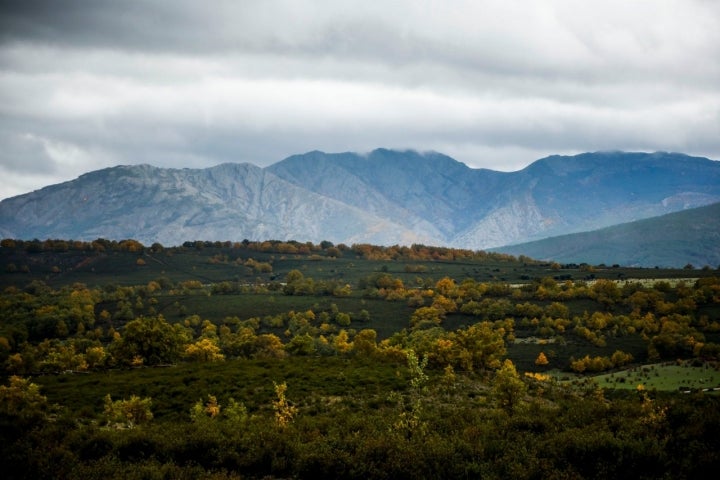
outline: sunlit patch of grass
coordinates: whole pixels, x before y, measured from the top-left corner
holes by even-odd
[[[621,389],[636,389],[638,385],[643,385],[645,389],[652,389],[660,391],[687,391],[706,390],[711,391],[715,388],[720,388],[720,372],[717,365],[709,363],[696,365],[690,362],[673,362],[644,365],[621,371],[600,375],[593,377],[602,388]]]

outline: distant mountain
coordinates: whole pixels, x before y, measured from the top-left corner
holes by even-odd
[[[605,227],[720,201],[720,162],[673,153],[651,153],[597,152],[568,157],[554,156],[539,160],[522,170],[509,173],[471,168],[442,154],[379,149],[367,154],[314,152],[293,156],[264,169],[248,164],[225,164],[206,169],[163,169],[144,165],[114,167],[85,174],[77,179],[0,202],[0,236],[20,238],[134,238],[146,243],[178,244],[186,240],[292,239],[317,242],[323,240],[346,243],[404,244],[419,243],[481,249]]]
[[[720,162],[673,153],[653,153],[597,152],[568,157],[552,156],[537,161],[521,171],[505,173],[482,169],[472,169],[442,154],[377,150],[368,155],[311,153],[291,157],[268,168],[273,173],[297,185],[373,213],[435,238],[442,244],[475,249],[480,249],[567,233],[585,231],[708,204],[720,201]]]
[[[563,263],[580,263],[651,267],[655,266],[680,268],[686,265],[719,267],[720,263],[720,203],[710,205],[592,231],[549,238],[533,242],[497,248],[492,250],[517,255],[523,255],[542,260],[551,260]]]
[[[157,241],[169,245],[178,245],[187,240],[297,239],[384,243],[390,238],[410,243],[429,240],[384,218],[375,216],[360,209],[298,187],[277,177],[270,172],[249,164],[224,164],[209,169],[162,169],[146,165],[114,167],[85,174],[75,180],[9,199],[0,202],[0,236],[16,238],[120,239],[133,238],[147,244]]]

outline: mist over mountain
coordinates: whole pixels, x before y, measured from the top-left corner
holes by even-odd
[[[720,202],[720,162],[674,153],[644,153],[602,152],[544,158],[515,173],[471,168],[443,154],[379,149],[368,154],[311,152],[290,157],[263,169],[250,164],[225,164],[205,169],[162,169],[146,165],[113,167],[85,174],[78,179],[0,201],[0,236],[20,238],[68,238],[84,240],[134,238],[144,243],[178,244],[193,239],[214,240],[270,239],[344,243],[404,244],[421,243],[475,249],[483,249],[610,226]]]

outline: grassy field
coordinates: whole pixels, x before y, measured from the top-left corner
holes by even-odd
[[[638,385],[642,385],[645,389],[661,391],[687,391],[720,388],[720,371],[708,364],[695,365],[689,362],[677,362],[673,363],[651,364],[639,366],[626,370],[593,377],[602,388],[619,389],[637,389]]]

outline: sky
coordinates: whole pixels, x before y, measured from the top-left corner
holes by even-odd
[[[202,168],[226,162],[247,162],[264,167],[294,154],[317,150],[328,152],[368,152],[378,147],[442,152],[472,167],[514,172],[547,155],[603,150],[674,151],[720,160],[720,2],[713,0],[439,0],[358,1],[250,0],[224,1],[4,0],[0,6],[0,200],[74,178],[86,172],[115,165],[145,163],[161,167]]]

